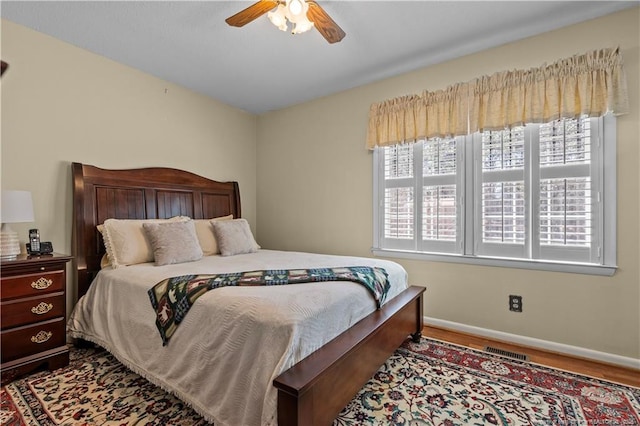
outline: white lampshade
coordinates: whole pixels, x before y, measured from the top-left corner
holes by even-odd
[[[314,24],[313,22],[309,21],[305,15],[295,23],[295,26],[292,31],[293,34],[298,34],[303,33],[313,28]]]
[[[2,190],[0,221],[2,223],[12,223],[33,222],[34,220],[33,205],[31,192],[27,191],[11,190]]]
[[[286,10],[285,5],[279,4],[275,11],[272,11],[267,14],[270,21],[278,28],[283,31],[287,31],[287,25]]]
[[[30,191],[2,190],[0,210],[0,221],[2,224],[0,231],[0,258],[7,259],[15,258],[20,252],[20,243],[17,233],[10,228],[9,223],[14,223],[33,222],[34,218],[32,197]]]
[[[306,12],[305,7],[306,3],[302,0],[287,0],[287,4],[286,5],[290,15],[290,17],[294,18],[294,19],[299,16]]]

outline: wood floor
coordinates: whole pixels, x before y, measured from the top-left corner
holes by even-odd
[[[640,371],[589,360],[573,357],[506,342],[498,341],[442,328],[427,326],[423,329],[423,336],[456,344],[484,351],[485,346],[491,346],[495,348],[527,355],[531,362],[602,379],[632,386],[640,387]]]

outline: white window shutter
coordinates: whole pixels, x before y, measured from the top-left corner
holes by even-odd
[[[542,124],[534,124],[498,131],[489,131],[453,138],[436,138],[374,149],[374,251],[400,251],[411,254],[426,254],[433,260],[440,256],[448,262],[454,256],[476,264],[476,260],[504,265],[504,261],[530,263],[537,269],[546,261],[553,271],[564,263],[571,272],[581,264],[615,267],[616,208],[615,117],[609,115],[599,118],[564,119]]]
[[[475,186],[475,254],[485,256],[510,257],[522,258],[526,256],[527,222],[529,216],[527,211],[525,177],[526,154],[525,149],[525,127],[518,127],[513,129],[498,131],[486,131],[477,136],[474,140],[476,161]]]

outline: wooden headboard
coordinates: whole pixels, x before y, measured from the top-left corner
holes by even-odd
[[[105,251],[101,236],[96,227],[109,218],[128,219],[167,218],[180,215],[200,219],[205,219],[233,214],[235,218],[241,217],[239,187],[237,182],[217,182],[189,172],[168,168],[147,168],[123,170],[109,170],[72,162],[73,200],[72,250],[75,257],[77,275],[77,297],[84,295],[100,268],[100,262]]]

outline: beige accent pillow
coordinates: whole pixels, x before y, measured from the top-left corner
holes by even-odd
[[[203,252],[200,246],[196,232],[195,224],[193,220],[189,220],[185,222],[149,223],[144,223],[143,226],[152,248],[156,266],[188,262],[198,260],[202,258]]]
[[[168,219],[107,219],[102,225],[98,225],[98,229],[102,234],[107,255],[112,267],[117,268],[124,266],[142,263],[150,262],[154,261],[153,250],[146,237],[143,227],[143,223],[158,223],[189,220],[187,217],[178,216]]]
[[[212,221],[228,220],[232,220],[234,215],[229,215],[227,216],[218,217],[211,219],[198,219],[194,220],[195,224],[196,232],[204,256],[214,255],[220,253],[216,239],[213,230]]]
[[[222,256],[230,256],[240,254],[256,252],[261,247],[256,243],[248,223],[245,219],[228,220],[212,222],[214,233]]]

